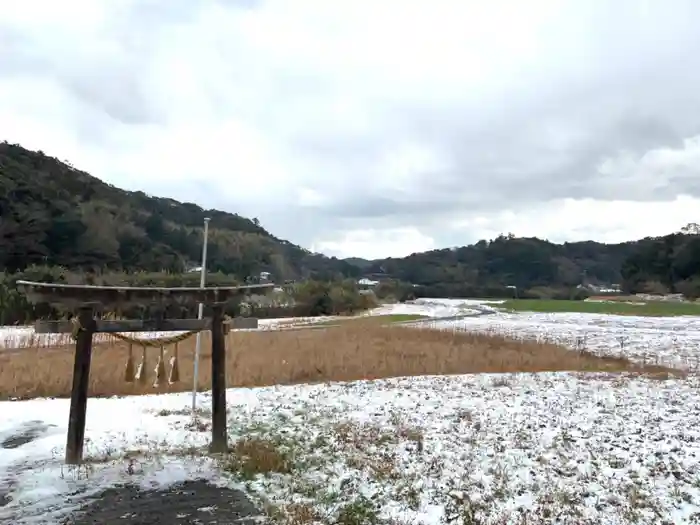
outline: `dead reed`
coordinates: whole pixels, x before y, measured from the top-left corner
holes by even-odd
[[[231,386],[257,386],[426,375],[559,371],[590,371],[657,373],[669,370],[658,366],[641,366],[622,358],[600,357],[584,352],[570,350],[556,344],[516,340],[498,335],[379,326],[375,323],[356,322],[334,327],[288,331],[231,332],[227,339],[227,384]],[[0,398],[66,397],[70,394],[73,364],[73,346],[68,345],[54,348],[28,348],[0,351]],[[147,349],[146,382],[125,383],[124,374],[129,345],[115,340],[96,344],[93,353],[89,391],[92,396],[143,394],[184,391],[191,389],[193,376],[194,338],[189,338],[179,349],[179,382],[153,387],[158,349]],[[204,390],[211,385],[211,362],[209,334],[205,333],[198,382]],[[137,365],[142,352],[137,348],[134,353]],[[172,355],[172,348],[166,348],[166,363]]]

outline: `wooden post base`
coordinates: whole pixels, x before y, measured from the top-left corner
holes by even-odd
[[[95,325],[92,306],[85,306],[80,309],[78,319],[81,328],[77,334],[75,349],[73,377],[65,462],[69,464],[77,464],[82,463],[88,392],[93,336]]]
[[[212,441],[210,451],[216,453],[222,453],[227,451],[228,447],[226,412],[226,352],[223,325],[223,306],[215,305],[212,310],[211,331],[212,357],[211,363],[212,369]]]

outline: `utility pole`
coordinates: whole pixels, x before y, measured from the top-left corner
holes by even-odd
[[[198,383],[199,364],[201,347],[201,332],[196,333],[196,344],[194,364],[193,379],[192,404],[192,413],[194,417],[196,414],[196,407]],[[207,247],[208,249],[208,230],[210,218],[205,218],[204,221],[203,245],[202,254],[200,282],[200,288],[204,288],[206,281]],[[199,303],[198,310],[198,319],[202,320],[203,314],[203,303]]]

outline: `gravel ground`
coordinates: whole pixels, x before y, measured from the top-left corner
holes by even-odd
[[[213,486],[205,480],[195,480],[169,487],[167,490],[144,490],[137,486],[130,485],[106,490],[73,515],[64,521],[65,525],[148,525],[157,524],[180,525],[202,525],[206,524],[229,525],[253,525],[260,513],[242,491]]]

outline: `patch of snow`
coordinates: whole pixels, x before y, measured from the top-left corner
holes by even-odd
[[[493,307],[489,307],[490,304],[499,304],[503,302],[498,300],[458,299],[418,299],[410,302],[383,305],[369,312],[370,315],[394,315],[398,314],[421,315],[432,318],[455,317],[473,315],[479,314],[485,310],[492,311],[496,311]]]
[[[0,328],[0,351],[4,348],[49,347],[68,344],[72,343],[71,334],[37,334],[32,326],[4,326]],[[185,332],[167,332],[160,331],[156,332],[137,332],[132,335],[144,339],[175,335]],[[95,334],[95,342],[110,340],[110,334]]]
[[[337,316],[317,316],[313,317],[301,317],[285,318],[263,319],[259,319],[258,324],[260,330],[275,330],[288,327],[295,327],[318,323],[326,322],[337,318]]]

